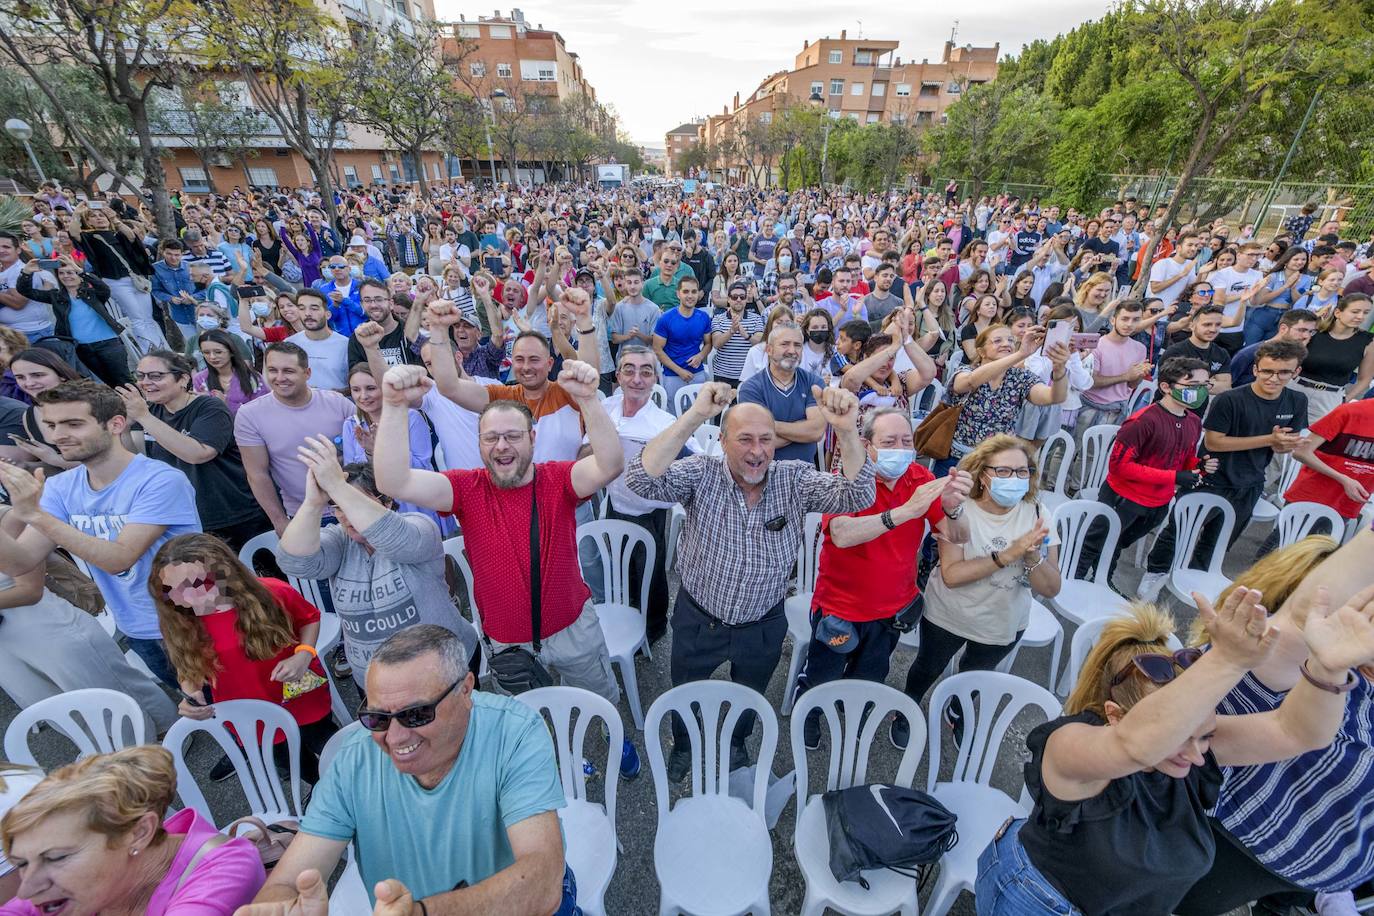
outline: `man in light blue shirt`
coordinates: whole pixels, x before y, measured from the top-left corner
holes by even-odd
[[[475,683],[461,640],[443,627],[421,624],[392,635],[373,655],[367,671],[365,704],[358,716],[366,730],[345,741],[314,790],[301,830],[244,916],[268,916],[295,902],[306,913],[327,903],[324,875],[330,874],[351,842],[363,883],[380,911],[410,913],[422,899],[428,912],[497,912],[538,916],[573,912],[576,891],[565,877],[564,852],[557,810],[565,804],[549,733],[542,718],[517,700],[473,691]]]

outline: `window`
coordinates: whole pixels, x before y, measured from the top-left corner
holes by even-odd
[[[828,59],[829,64],[842,64],[843,60],[843,52],[840,50],[833,50],[829,52]]]
[[[771,124],[772,120],[772,112],[770,111],[761,112],[758,118],[759,122],[763,124]]]
[[[457,32],[457,37],[468,39],[480,39],[481,35],[480,26],[473,24],[460,24],[456,26]]]
[[[938,85],[923,85],[920,90],[919,97],[926,98],[931,98],[938,97],[940,88]]]
[[[279,182],[274,168],[256,167],[250,167],[247,171],[250,184],[260,186],[277,186]]]
[[[343,174],[345,181],[345,185],[350,188],[354,188],[358,187],[362,184],[357,175],[357,170],[355,166],[344,166],[343,170]]]
[[[399,183],[401,179],[399,168],[396,163],[390,163],[388,167],[390,174],[390,180],[393,182]]]
[[[857,66],[868,66],[872,65],[873,59],[872,51],[856,51],[854,57],[854,64]]]
[[[371,173],[374,182],[381,182],[383,178],[383,173],[380,165],[374,163],[371,167]]]
[[[932,113],[929,111],[918,111],[916,114],[916,123],[930,123],[932,119]]]
[[[831,79],[829,85],[829,95],[842,95],[844,88],[844,79]]]
[[[183,190],[195,193],[206,193],[211,191],[211,187],[204,169],[197,167],[179,168]]]
[[[511,39],[511,28],[508,26],[488,25],[489,37],[493,39]]]
[[[866,119],[866,123],[875,123],[879,121],[880,117],[880,113],[876,112],[868,112]]]
[[[544,60],[520,60],[521,80],[528,81],[552,82],[557,80],[557,66],[556,61]]]
[[[833,120],[838,120],[841,116],[841,112],[836,109],[830,109],[828,112],[829,117]]]
[[[893,112],[891,118],[891,122],[896,125],[903,125],[907,123],[908,117],[905,112]]]
[[[813,81],[810,85],[810,95],[820,95],[824,94],[824,84],[820,81]]]
[[[497,63],[497,76],[503,78],[510,78],[512,75],[512,66],[508,63]]]
[[[872,86],[872,95],[875,97],[883,97],[887,88],[887,84],[883,83],[874,83]]]
[[[434,162],[432,170],[434,178],[437,180],[441,179],[441,168],[438,162]]]
[[[506,112],[512,112],[516,111],[516,101],[508,96],[500,99],[501,109]]]
[[[484,62],[476,61],[469,64],[470,74],[473,77],[480,78],[486,76],[486,67]]]
[[[911,94],[911,84],[898,84],[895,88],[895,95],[898,97],[909,97]]]
[[[860,82],[850,84],[850,95],[856,97],[864,95],[865,84]]]

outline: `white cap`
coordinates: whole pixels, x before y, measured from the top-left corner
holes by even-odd
[[[367,242],[363,235],[355,235],[350,239],[348,247],[366,247]]]

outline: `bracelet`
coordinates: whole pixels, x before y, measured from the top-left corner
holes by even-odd
[[[293,651],[293,655],[302,652],[307,652],[318,660],[318,653],[314,646],[302,643],[296,646]]]
[[[1040,565],[1044,562],[1044,558],[1041,557],[1032,565],[1024,567],[1024,572],[1028,575],[1034,571]]]
[[[942,506],[942,512],[949,520],[956,520],[962,517],[964,507],[962,503],[952,512],[949,511]]]
[[[595,333],[595,325],[593,328],[585,329],[579,328],[581,327],[576,328],[577,332],[581,334],[586,334]]]
[[[1358,678],[1352,670],[1347,670],[1347,679],[1342,685],[1333,685],[1315,678],[1308,669],[1308,660],[1304,660],[1300,668],[1302,676],[1315,687],[1326,692],[1334,694],[1341,694],[1346,693],[1354,689],[1358,682]]]
[[[999,569],[1007,567],[1005,566],[1007,565],[1003,563],[998,556],[996,551],[994,551],[989,555],[995,564]]]
[[[887,530],[893,530],[896,526],[892,519],[891,510],[887,510],[880,514],[880,520]]]
[[[420,908],[421,916],[429,916],[427,907],[422,899],[417,898],[413,901]]]
[[[1067,369],[1063,373],[1057,376],[1052,373],[1051,378],[1052,381],[1056,381],[1061,380],[1065,378],[1067,374]]]

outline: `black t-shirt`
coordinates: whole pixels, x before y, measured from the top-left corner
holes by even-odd
[[[218,455],[206,463],[194,464],[182,460],[167,452],[145,428],[146,453],[149,457],[166,462],[186,474],[196,493],[197,507],[203,529],[210,531],[249,520],[263,513],[248,484],[245,470],[234,438],[233,419],[227,406],[216,396],[202,395],[196,397],[177,413],[169,413],[163,405],[149,405],[150,414],[180,432],[216,450]]]
[[[1275,427],[1286,427],[1296,432],[1308,426],[1308,408],[1306,395],[1285,387],[1275,400],[1267,400],[1255,394],[1252,385],[1226,391],[1215,398],[1204,419],[1204,429],[1237,438],[1270,435]],[[1262,485],[1265,477],[1265,469],[1274,454],[1270,447],[1214,453],[1220,464],[1215,474],[1206,476],[1208,482],[1221,487],[1246,488]]]
[[[379,349],[384,360],[388,366],[400,365],[421,364],[420,358],[411,349],[404,336],[404,326],[398,323],[397,328],[382,337],[379,343]],[[367,359],[364,349],[354,336],[349,336],[347,354],[349,368],[358,363],[366,363]]]
[[[1227,351],[1214,342],[1210,342],[1205,349],[1197,347],[1189,337],[1168,347],[1161,355],[1161,360],[1177,357],[1198,359],[1207,364],[1209,376],[1228,371],[1230,356]]]
[[[25,437],[24,426],[24,418],[29,406],[16,399],[5,397],[0,397],[0,446],[13,445],[12,436]]]
[[[1095,237],[1083,242],[1081,248],[1089,251],[1112,256],[1119,257],[1120,253],[1118,245],[1113,241],[1109,239],[1102,239]]]
[[[1019,267],[1029,261],[1042,241],[1042,237],[1039,233],[1029,229],[1024,229],[1014,234],[1013,245],[1013,251],[1010,261],[1010,266],[1014,268]]]
[[[1343,340],[1334,339],[1327,331],[1317,334],[1307,343],[1307,355],[1301,367],[1301,376],[1311,381],[1340,387],[1348,384],[1363,358],[1364,351],[1374,337],[1370,332],[1360,330]]]

